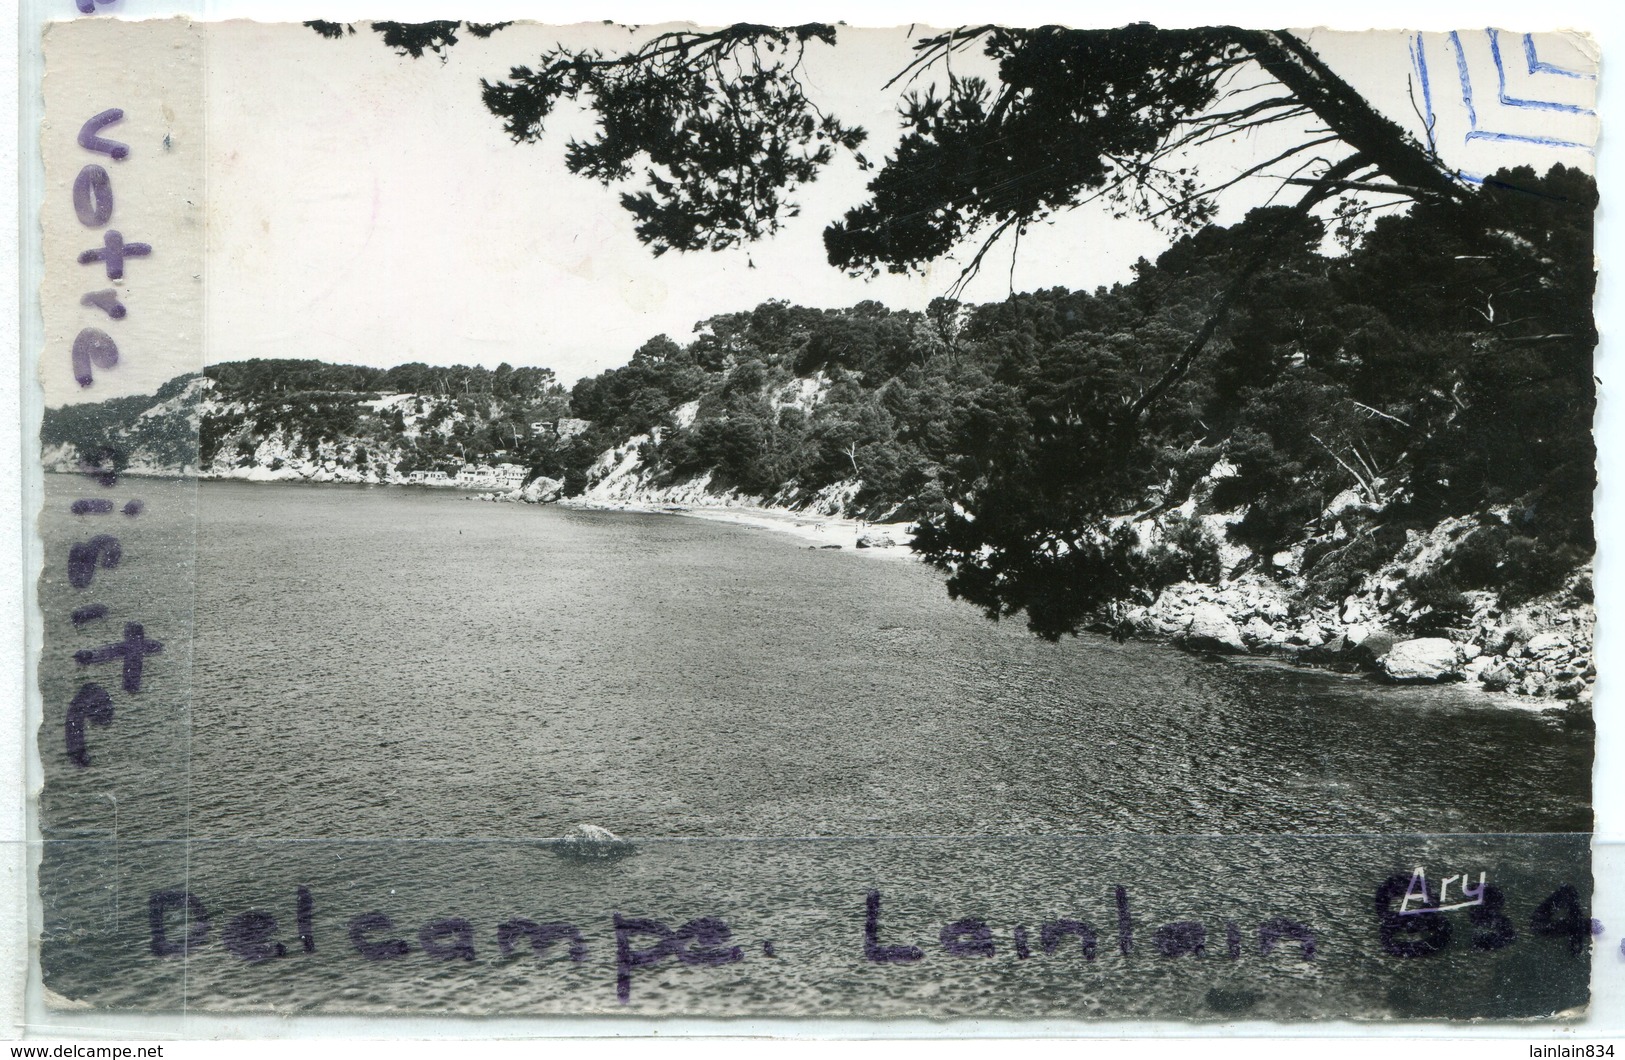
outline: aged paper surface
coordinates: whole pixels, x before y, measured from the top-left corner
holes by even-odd
[[[41,541],[39,972],[49,1005],[105,1011],[1237,1020],[1574,1019],[1585,1014],[1601,924],[1592,918],[1592,233],[1597,51],[1580,33],[897,30],[76,20],[45,35]]]

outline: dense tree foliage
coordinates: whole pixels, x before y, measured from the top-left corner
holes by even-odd
[[[210,366],[203,373],[227,392],[254,399],[284,397],[305,391],[331,393],[354,392],[412,392],[450,397],[484,395],[499,399],[530,400],[540,398],[557,384],[552,369],[537,367],[515,368],[505,362],[490,370],[480,366],[434,366],[416,362],[385,369],[354,365],[337,365],[315,360],[253,359]]]
[[[1023,612],[1037,633],[1070,632],[1101,606],[1213,568],[1212,546],[1193,525],[1162,549],[1140,547],[1134,523],[1200,498],[1202,510],[1236,513],[1230,533],[1267,570],[1275,553],[1303,540],[1334,496],[1351,490],[1360,506],[1342,518],[1353,538],[1309,555],[1307,577],[1330,596],[1398,551],[1408,529],[1425,528],[1450,515],[1493,512],[1446,575],[1449,590],[1546,586],[1589,554],[1594,476],[1590,228],[1597,195],[1590,177],[1558,167],[1543,178],[1526,169],[1496,175],[1472,204],[1501,219],[1487,241],[1444,204],[1379,219],[1349,255],[1323,253],[1323,223],[1286,208],[1258,210],[1236,226],[1205,226],[1137,269],[1133,282],[1089,293],[1051,289],[977,307],[934,305],[930,313],[892,312],[874,303],[824,312],[775,303],[702,322],[687,348],[663,336],[648,343],[630,365],[578,383],[571,398],[621,438],[650,432],[649,457],[672,480],[710,471],[715,482],[766,495],[859,480],[865,514],[922,521],[917,547],[950,575],[950,591],[1000,616]],[[1272,246],[1269,262],[1250,270],[1243,297],[1161,402],[1137,412],[1144,393],[1167,377],[1263,239]],[[1526,575],[1534,548],[1552,557],[1531,581]],[[670,414],[688,403],[693,419],[680,428]]]
[[[1142,24],[1107,30],[974,26],[922,38],[888,89],[901,85],[903,135],[869,186],[871,197],[825,231],[830,263],[856,271],[913,269],[948,253],[970,234],[989,228],[981,253],[1000,235],[1094,198],[1189,229],[1212,218],[1214,191],[1289,159],[1315,199],[1350,185],[1411,197],[1460,199],[1464,190],[1421,145],[1377,112],[1293,33],[1221,27],[1168,31]],[[719,29],[665,31],[615,54],[557,46],[498,81],[481,80],[482,101],[517,144],[539,141],[560,103],[578,103],[593,113],[599,130],[592,140],[571,140],[565,157],[569,170],[618,189],[642,241],[655,251],[720,249],[769,235],[800,208],[787,196],[810,181],[844,149],[868,170],[859,148],[869,134],[820,108],[806,92],[802,63],[809,46],[835,47],[838,27],[739,24]],[[1308,116],[1320,124],[1275,157],[1225,180],[1204,180],[1187,149]],[[396,52],[416,58],[454,46],[459,22],[371,25]],[[978,48],[996,77],[955,76],[952,56]],[[313,21],[315,32],[336,39],[355,32],[351,26]],[[468,23],[469,31],[487,37],[496,28]]]
[[[938,299],[925,312],[893,311],[873,301],[836,311],[775,302],[701,321],[685,344],[663,334],[646,341],[624,365],[562,389],[545,368],[400,366],[389,370],[306,361],[252,361],[211,367],[212,401],[200,424],[201,460],[249,458],[261,438],[277,437],[300,453],[341,452],[354,462],[387,460],[396,473],[510,459],[583,491],[596,457],[610,446],[641,445],[646,471],[667,484],[708,476],[712,485],[802,504],[831,487],[857,491],[849,513],[918,522],[917,549],[948,574],[949,590],[998,617],[1020,614],[1045,637],[1076,630],[1101,608],[1184,578],[1218,578],[1218,549],[1203,516],[1225,514],[1228,540],[1252,551],[1247,563],[1269,574],[1276,553],[1296,546],[1307,592],[1335,600],[1395,554],[1408,536],[1456,515],[1472,519],[1438,569],[1404,590],[1442,615],[1469,589],[1492,589],[1515,601],[1552,589],[1593,551],[1590,500],[1595,481],[1591,221],[1598,200],[1592,178],[1558,166],[1542,177],[1525,168],[1494,175],[1463,210],[1443,202],[1380,218],[1343,255],[1325,252],[1324,223],[1287,206],[1256,210],[1234,226],[1204,226],[1135,268],[1131,281],[1091,292],[1051,289],[974,307]],[[143,414],[154,398],[52,409],[42,429],[46,444],[141,444],[179,453],[171,419]],[[593,422],[568,438],[531,425],[572,416]],[[155,400],[172,404],[190,391],[187,377],[167,384]],[[1217,322],[1212,306],[1229,297],[1234,307]],[[1497,218],[1486,232],[1470,214]],[[1208,355],[1187,357],[1198,336]]]
[[[708,323],[695,343],[650,343],[633,366],[578,385],[571,398],[610,431],[647,434],[657,462],[674,476],[704,470],[758,492],[860,479],[864,504],[901,506],[923,520],[917,546],[949,575],[949,589],[997,616],[1021,613],[1045,637],[1075,629],[1090,611],[1208,559],[1137,547],[1132,518],[1182,503],[1223,458],[1208,504],[1241,513],[1232,533],[1266,568],[1333,494],[1349,489],[1385,518],[1310,560],[1314,585],[1330,593],[1392,552],[1404,529],[1451,513],[1516,511],[1515,526],[1484,526],[1427,594],[1446,600],[1459,584],[1512,585],[1509,565],[1545,548],[1540,584],[1590,548],[1593,183],[1579,173],[1510,171],[1472,188],[1351,88],[1293,33],[1220,27],[1189,31],[1020,29],[983,25],[922,38],[889,89],[901,83],[902,136],[868,185],[869,197],[824,231],[829,263],[859,275],[918,269],[977,239],[963,282],[1000,236],[1092,200],[1169,226],[1177,242],[1110,292],[1039,292],[963,313],[950,297],[921,316],[860,308],[821,319],[785,305]],[[571,170],[617,188],[654,252],[721,248],[768,235],[795,206],[786,196],[867,135],[818,110],[802,89],[800,57],[809,45],[835,45],[836,28],[741,26],[660,34],[617,55],[557,48],[483,88],[486,105],[518,143],[537,140],[558,103],[574,100],[596,116],[598,137],[567,147]],[[1202,146],[1302,118],[1314,127],[1238,174],[1198,173]],[[1284,168],[1296,194],[1227,228],[1210,226],[1218,190]],[[393,32],[404,55],[451,46],[456,23]],[[1339,238],[1352,253],[1328,258],[1319,206],[1341,194]],[[1407,214],[1382,218],[1361,241],[1357,219],[1372,200],[1411,202]],[[984,76],[955,75],[952,58],[979,49]],[[790,380],[812,370],[823,380],[817,401],[803,399]]]
[[[487,23],[448,21],[436,21],[424,23],[405,23],[390,21],[370,22],[370,29],[381,37],[383,43],[405,57],[422,58],[426,52],[440,54],[458,42],[458,30],[464,28],[475,37],[486,38],[512,24],[511,22]],[[338,39],[356,33],[352,25],[317,20],[304,23],[317,33],[330,39]]]
[[[199,455],[205,466],[216,460],[227,440],[236,439],[236,460],[249,460],[261,440],[278,437],[298,455],[314,457],[324,449],[360,463],[398,452],[387,467],[403,475],[416,470],[455,470],[465,463],[501,460],[529,463],[539,473],[556,473],[560,446],[553,434],[532,429],[535,422],[555,423],[569,412],[568,396],[550,369],[533,367],[432,366],[417,362],[387,369],[309,361],[259,359],[211,366],[204,373],[213,384],[211,410],[203,413],[199,425]],[[410,395],[404,400],[378,401],[385,395]]]

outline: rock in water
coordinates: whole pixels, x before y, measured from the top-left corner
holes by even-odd
[[[554,842],[554,851],[563,856],[577,858],[613,858],[625,856],[633,851],[633,846],[629,841],[622,839],[607,829],[593,824],[578,824],[572,833]]]
[[[564,484],[561,480],[540,476],[523,487],[518,493],[518,499],[528,503],[546,503],[556,500],[561,496]]]
[[[1454,642],[1444,638],[1421,638],[1397,642],[1382,658],[1380,664],[1382,673],[1390,680],[1404,682],[1435,682],[1461,679],[1462,675],[1457,666],[1457,656]]]
[[[1178,643],[1191,651],[1238,653],[1245,653],[1247,649],[1236,625],[1220,607],[1214,604],[1202,604],[1196,608]]]
[[[855,544],[857,548],[863,549],[870,548],[888,548],[895,547],[895,543],[889,536],[868,534],[867,533],[858,537]]]

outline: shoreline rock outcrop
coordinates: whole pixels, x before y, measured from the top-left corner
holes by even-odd
[[[1324,607],[1309,606],[1292,596],[1296,585],[1251,572],[1223,584],[1183,582],[1167,587],[1150,603],[1120,611],[1118,619],[1097,624],[1102,631],[1124,630],[1144,639],[1165,641],[1194,652],[1280,656],[1296,663],[1352,673],[1366,672],[1391,683],[1419,685],[1458,682],[1521,697],[1553,700],[1553,706],[1583,713],[1589,711],[1596,671],[1592,648],[1593,606],[1577,594],[1590,572],[1582,568],[1563,589],[1515,607],[1501,607],[1492,594],[1473,594],[1474,611],[1453,626],[1429,629],[1425,617],[1405,613],[1392,592],[1382,592],[1379,578],[1366,591]]]
[[[1224,609],[1212,603],[1203,603],[1195,609],[1186,625],[1176,637],[1176,642],[1190,651],[1244,654],[1249,650],[1240,630]]]
[[[1408,528],[1388,560],[1345,562],[1342,588],[1326,599],[1308,579],[1328,580],[1310,557],[1338,553],[1376,534],[1383,509],[1379,499],[1348,489],[1332,499],[1296,542],[1270,556],[1256,555],[1229,535],[1237,513],[1211,510],[1211,485],[1232,471],[1222,459],[1184,505],[1149,516],[1125,517],[1148,550],[1167,544],[1171,531],[1197,532],[1213,551],[1211,581],[1174,583],[1150,599],[1119,602],[1094,627],[1118,636],[1138,635],[1206,653],[1272,655],[1347,672],[1367,672],[1403,685],[1457,680],[1485,690],[1556,702],[1572,712],[1588,712],[1596,675],[1589,563],[1571,572],[1558,589],[1510,605],[1482,588],[1454,594],[1440,578],[1457,549],[1476,532],[1512,518],[1504,508],[1450,517],[1429,528]],[[602,452],[589,472],[585,491],[566,500],[562,480],[539,477],[514,490],[482,493],[476,499],[536,504],[553,502],[687,514],[689,509],[752,508],[793,517],[863,519],[845,545],[862,550],[892,549],[910,539],[899,511],[863,511],[857,500],[863,484],[854,477],[811,492],[789,484],[772,495],[751,495],[715,482],[710,471],[680,482],[666,482],[644,462],[650,435],[639,435]],[[406,478],[393,470],[400,452],[336,442],[303,443],[281,431],[215,452],[214,459],[198,467],[196,447],[144,445],[133,450],[125,474],[251,481],[406,485]],[[196,440],[203,414],[225,412],[207,380],[195,380],[148,411],[173,423],[177,437]],[[75,471],[80,456],[70,443],[44,447],[41,460],[48,470]]]
[[[1400,641],[1378,660],[1379,671],[1389,680],[1400,683],[1426,683],[1461,680],[1462,675],[1457,665],[1461,660],[1456,644],[1447,638],[1431,637]]]

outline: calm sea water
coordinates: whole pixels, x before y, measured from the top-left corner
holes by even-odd
[[[1590,735],[1464,688],[1402,689],[1267,662],[1208,662],[1160,646],[1085,636],[1052,646],[953,602],[928,568],[807,548],[786,536],[690,519],[469,502],[457,493],[367,487],[144,483],[149,510],[123,525],[124,565],[97,578],[115,612],[103,628],[73,629],[65,614],[85,599],[50,562],[41,588],[49,644],[44,659],[46,981],[57,992],[106,1006],[379,1011],[1142,1015],[1146,1016],[1531,1014],[1584,1003],[1585,962],[1524,925],[1516,942],[1490,954],[1461,939],[1422,975],[1380,947],[1370,896],[1381,879],[1432,859],[1436,874],[1488,870],[1516,924],[1563,882],[1588,895]],[[60,712],[80,679],[71,651],[106,639],[136,613],[166,646],[110,727],[90,729],[93,766],[76,770],[61,755]],[[667,959],[635,973],[630,1005],[616,1000],[613,913],[681,923],[703,915],[726,918],[749,956],[718,967]],[[211,934],[185,958],[152,956],[148,899],[162,889],[189,889],[211,916]],[[502,954],[496,925],[517,918],[576,923],[588,945],[585,960]],[[1016,956],[1014,926],[1086,919],[1100,934],[1099,957]],[[252,908],[272,914],[287,958],[245,963],[222,946],[230,917]],[[563,857],[543,842],[585,821],[635,841],[634,856],[598,863]],[[1256,925],[1277,915],[1311,924],[1322,942],[1314,962],[1258,953]],[[356,915],[383,912],[412,952],[398,960],[364,961],[347,934]],[[921,962],[885,965],[863,959],[867,891],[883,892],[885,940],[920,944]],[[66,504],[95,485],[52,475],[43,527],[48,544],[83,537]],[[988,921],[994,956],[953,954],[937,940],[941,925],[969,917]],[[447,918],[468,921],[473,952],[435,960],[417,928]],[[1163,957],[1153,931],[1172,920],[1206,924],[1206,954]],[[295,927],[297,886],[312,892],[315,953],[304,952]],[[1121,954],[1114,887],[1125,886],[1140,941]],[[1247,943],[1235,958],[1225,948],[1231,922]]]

